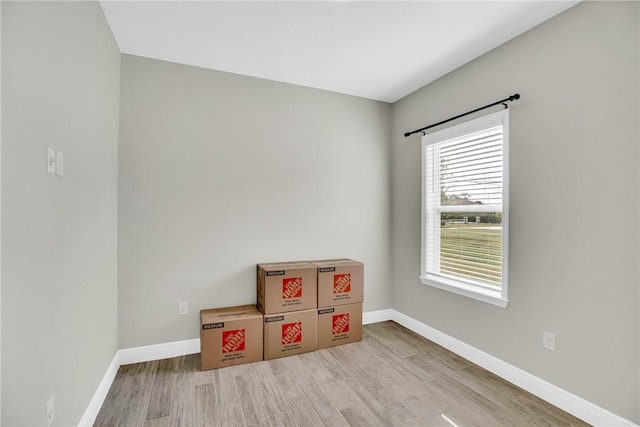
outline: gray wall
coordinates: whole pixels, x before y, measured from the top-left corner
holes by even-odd
[[[365,263],[365,311],[391,308],[389,241],[390,171],[389,159],[390,105],[334,93],[143,58],[123,55],[121,81],[121,121],[119,177],[119,332],[121,348],[198,338],[199,309],[255,303],[255,262],[343,257],[355,258]],[[178,301],[189,302],[189,315],[177,316]]]
[[[198,309],[255,302],[255,261],[350,256],[366,264],[365,311],[393,308],[638,423],[640,337],[639,252],[639,12],[638,3],[583,3],[390,106],[344,95],[124,55],[122,61],[99,6],[94,3],[14,3],[2,1],[2,120],[1,207],[2,425],[44,424],[44,402],[55,394],[58,425],[77,424],[116,349],[197,337]],[[403,132],[518,91],[524,97],[512,106],[510,306],[502,309],[419,284],[420,247],[420,138],[404,139]],[[65,151],[65,178],[48,175],[44,166],[47,145]],[[540,347],[543,329],[557,333],[557,349],[553,354]],[[118,175],[118,94],[121,98],[120,170]],[[177,301],[190,302],[190,315],[177,317]]]
[[[79,421],[117,349],[117,169],[120,54],[98,2],[3,2],[2,10],[2,334],[2,425],[45,425],[45,403],[53,394],[56,404],[56,425],[74,425]],[[48,145],[65,152],[65,176],[61,178],[46,173],[46,154]]]
[[[1,335],[2,304],[2,300],[1,296],[2,292],[2,255],[1,257],[2,249],[1,243],[0,244],[0,426],[2,423],[2,386],[1,388],[2,380],[1,370],[2,364],[2,340]],[[2,226],[1,214],[2,210],[1,208],[2,204],[1,191],[1,171],[2,135],[1,102],[0,103],[0,242],[1,242],[1,234]],[[1,80],[2,71],[1,73],[2,65],[2,57],[0,54],[0,98],[1,100],[2,87]],[[2,32],[0,27],[0,52],[1,54]],[[0,3],[0,25],[2,21],[2,8]]]
[[[584,2],[392,105],[392,244],[393,302],[395,309],[626,418],[639,423],[639,222],[639,3]],[[511,106],[510,305],[503,309],[420,284],[420,135],[405,140],[402,133],[514,93],[519,92],[523,98]],[[557,333],[556,352],[550,352],[540,347],[544,330]]]

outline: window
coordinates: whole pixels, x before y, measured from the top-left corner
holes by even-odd
[[[421,281],[426,284],[503,307],[507,306],[508,226],[508,182],[509,110],[504,110],[422,137],[422,187],[422,260]]]

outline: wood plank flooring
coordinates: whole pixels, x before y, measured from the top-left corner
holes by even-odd
[[[582,421],[393,322],[389,321],[363,327],[363,341],[295,356],[208,371],[200,371],[200,354],[121,366],[95,422],[96,426],[346,426],[585,426]]]

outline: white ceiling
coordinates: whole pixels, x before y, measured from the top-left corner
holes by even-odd
[[[101,1],[102,6],[121,51],[130,54],[333,91],[388,102],[393,102],[574,5],[578,1],[469,1],[291,1],[283,2],[261,1],[184,1]]]

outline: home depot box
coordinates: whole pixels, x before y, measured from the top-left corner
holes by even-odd
[[[317,307],[317,267],[307,262],[288,262],[286,263],[266,263],[257,265],[257,305],[259,310],[266,314],[280,313],[308,309]]]
[[[245,363],[263,360],[263,316],[254,305],[245,305],[232,307],[202,310],[200,314],[201,324],[200,336],[201,342],[201,362],[202,370],[206,370]]]
[[[317,309],[318,319],[318,349],[324,348],[360,341],[362,340],[362,302],[355,304],[341,305],[333,307],[321,308]]]
[[[311,261],[317,267],[318,307],[332,307],[338,305],[358,303],[363,303],[364,283],[364,268],[363,263],[349,259],[338,259],[332,260]]]
[[[282,313],[264,316],[264,359],[267,360],[313,351],[317,349],[317,317],[316,308],[313,309]]]

